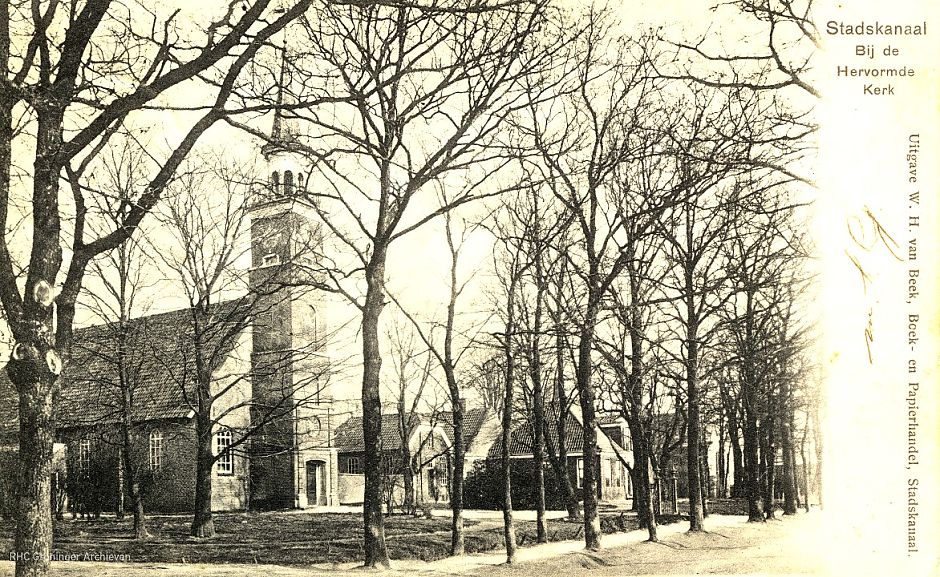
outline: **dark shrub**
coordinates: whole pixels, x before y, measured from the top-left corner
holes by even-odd
[[[503,506],[503,485],[500,464],[496,459],[476,463],[464,482],[464,506],[469,509],[501,510]],[[535,464],[528,460],[512,460],[511,465],[511,477],[513,508],[531,510],[536,508]],[[565,506],[562,489],[550,465],[545,464],[544,468],[546,508],[550,510],[564,510]]]
[[[116,460],[110,456],[91,459],[87,471],[73,471],[73,477],[67,480],[67,491],[73,513],[90,516],[97,519],[104,510],[115,510],[116,494]]]

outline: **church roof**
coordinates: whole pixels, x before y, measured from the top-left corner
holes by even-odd
[[[192,414],[191,405],[194,389],[195,362],[191,308],[134,318],[126,325],[125,367],[128,380],[132,382],[132,419],[137,422],[150,420],[187,418]],[[67,428],[119,422],[121,403],[118,366],[119,350],[119,335],[117,325],[95,325],[75,330],[71,358],[63,374],[60,389],[54,401],[54,417],[58,428]],[[214,306],[209,314],[205,332],[204,357],[214,372],[229,357],[248,321],[244,306],[240,301],[228,301]],[[5,372],[0,378],[0,434],[16,429],[16,393]]]

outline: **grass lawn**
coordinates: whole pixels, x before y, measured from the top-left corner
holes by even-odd
[[[67,520],[55,522],[54,549],[57,554],[82,555],[86,553],[124,555],[132,562],[197,563],[255,563],[289,565],[354,562],[362,559],[361,516],[356,514],[292,512],[272,513],[219,513],[214,515],[217,537],[208,541],[188,537],[190,518],[185,516],[155,516],[148,518],[148,527],[154,538],[143,543],[129,539],[131,519]],[[450,519],[442,517],[427,519],[397,515],[386,518],[386,534],[390,555],[394,559],[436,560],[447,556],[450,542]],[[467,521],[466,525],[465,546],[468,553],[483,552],[503,548],[501,521]],[[583,538],[583,525],[579,522],[552,520],[549,524],[549,539],[553,541]],[[635,516],[618,514],[602,516],[602,527],[605,533],[636,529]],[[535,524],[530,521],[516,521],[517,541],[523,546],[535,543]],[[13,545],[13,521],[3,520],[0,524],[0,548],[5,559]]]
[[[748,515],[748,505],[746,499],[736,498],[729,498],[713,499],[709,498],[707,501],[707,509],[709,514],[726,515]],[[679,504],[679,510],[681,514],[687,515],[689,511],[689,503],[687,499],[680,499]],[[782,513],[782,501],[775,501],[775,511]],[[664,504],[664,508],[668,510],[670,506],[668,502]]]

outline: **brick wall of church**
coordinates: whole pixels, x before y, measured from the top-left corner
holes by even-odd
[[[133,461],[138,468],[145,511],[156,513],[187,513],[192,512],[195,494],[195,430],[189,422],[164,421],[151,424],[133,433]],[[118,456],[117,429],[109,427],[58,431],[59,440],[66,444],[67,489],[71,503],[80,512],[86,509],[112,512],[117,510],[118,480]],[[213,476],[213,510],[237,510],[246,508],[247,484],[247,462],[243,455],[234,455],[234,474],[220,476],[216,470]],[[162,434],[162,449],[159,467],[150,469],[150,433],[155,430]],[[84,439],[89,440],[90,454],[87,466],[79,464],[80,442]],[[125,482],[125,509],[130,510],[129,485]]]

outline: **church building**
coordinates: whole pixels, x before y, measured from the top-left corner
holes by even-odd
[[[251,233],[251,268],[246,271],[250,296],[213,304],[203,316],[197,354],[192,309],[183,309],[131,319],[119,330],[107,324],[76,329],[73,356],[62,377],[61,390],[55,402],[57,487],[67,493],[72,506],[92,511],[115,510],[126,493],[122,463],[121,423],[127,413],[133,449],[132,462],[136,465],[146,509],[155,512],[192,511],[195,492],[197,394],[195,379],[197,355],[212,373],[213,510],[313,507],[338,504],[338,453],[332,442],[336,426],[319,292],[311,266],[322,246],[316,213],[303,193],[306,183],[302,160],[288,149],[290,136],[276,117],[271,141],[261,149],[269,168],[267,185],[256,187],[247,198]],[[3,444],[15,448],[16,393],[4,372],[0,379],[0,404],[13,410],[4,413]]]

